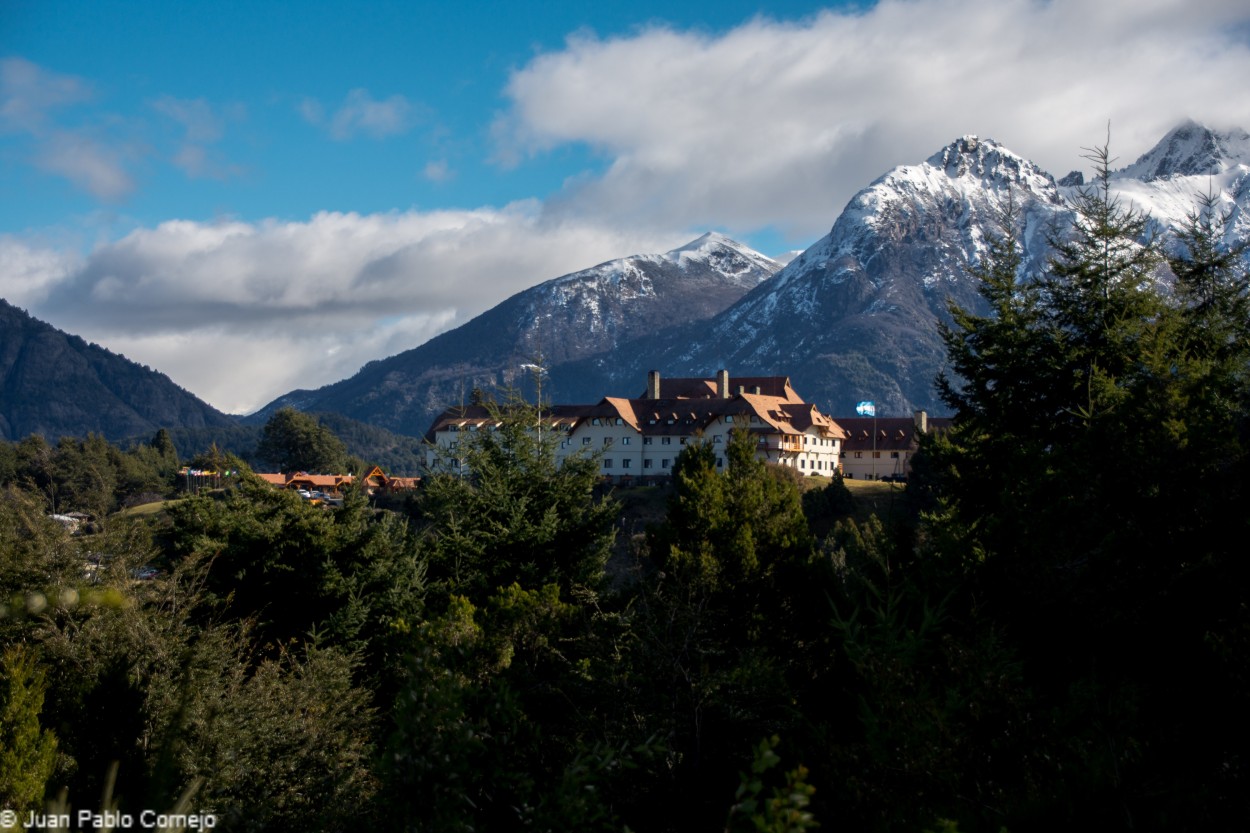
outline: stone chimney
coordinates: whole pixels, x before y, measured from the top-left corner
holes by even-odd
[[[725,368],[717,371],[716,375],[717,389],[717,397],[721,399],[727,399],[730,397],[729,388],[729,372]]]
[[[657,400],[660,398],[660,372],[657,370],[653,370],[648,373],[646,399]]]
[[[916,410],[914,413],[914,421],[916,430],[918,434],[924,435],[928,433],[927,412],[924,410]]]

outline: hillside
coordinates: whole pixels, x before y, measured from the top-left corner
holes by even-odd
[[[945,412],[932,384],[946,357],[938,331],[950,299],[965,308],[982,310],[982,301],[967,268],[981,256],[988,236],[997,234],[997,218],[1009,198],[1021,211],[1020,238],[1028,274],[1039,274],[1049,256],[1048,234],[1062,230],[1070,215],[1068,204],[1082,178],[1071,173],[1060,186],[1050,174],[994,140],[965,135],[920,164],[900,166],[886,173],[852,198],[827,235],[786,265],[782,271],[713,319],[679,328],[660,338],[553,369],[553,386],[576,386],[581,398],[594,398],[594,393],[639,390],[648,368],[675,375],[703,375],[724,367],[741,374],[787,374],[805,397],[832,413],[848,413],[857,400],[876,400],[879,413],[902,414],[916,408]],[[1232,215],[1226,244],[1250,241],[1250,136],[1239,130],[1220,132],[1189,122],[1169,132],[1154,149],[1114,176],[1113,187],[1117,198],[1150,215],[1165,247],[1175,246],[1175,230],[1195,204],[1195,195],[1212,189],[1221,207]]]
[[[528,384],[525,366],[540,361],[551,368],[599,353],[612,353],[631,341],[642,345],[667,328],[706,320],[773,275],[781,266],[722,235],[709,234],[663,255],[639,255],[608,262],[546,282],[511,297],[471,321],[412,350],[366,365],[356,376],[314,391],[295,391],[277,399],[247,419],[261,423],[277,408],[288,405],[305,411],[334,412],[416,437],[424,433],[434,415],[449,405],[468,400],[475,388],[494,393]],[[543,395],[563,400],[580,395],[579,385],[549,387]]]
[[[0,439],[14,440],[38,433],[53,441],[62,436],[83,436],[92,431],[114,441],[153,433],[160,428],[200,428],[229,427],[234,421],[172,382],[168,377],[36,319],[0,299]]]

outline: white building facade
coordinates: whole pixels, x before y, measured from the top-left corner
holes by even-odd
[[[786,377],[731,377],[724,369],[711,379],[691,378],[662,379],[657,371],[650,372],[645,393],[637,398],[606,397],[595,405],[559,405],[548,408],[539,420],[541,430],[553,432],[558,438],[556,454],[559,461],[574,455],[594,456],[603,477],[617,483],[646,483],[669,477],[677,456],[689,443],[706,442],[715,450],[724,449],[734,428],[750,432],[757,441],[757,458],[796,469],[801,474],[830,476],[837,470],[845,431],[833,420],[800,398]],[[430,467],[456,470],[464,465],[457,453],[473,432],[498,428],[498,417],[478,405],[444,411],[427,433]],[[723,452],[717,454],[717,467],[728,466]]]

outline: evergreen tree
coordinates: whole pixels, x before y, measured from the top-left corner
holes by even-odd
[[[19,646],[9,646],[0,657],[0,808],[23,811],[37,808],[44,797],[45,786],[54,769],[57,745],[55,736],[39,724],[46,686],[45,675],[30,651]]]
[[[957,310],[945,335],[954,375],[941,381],[942,395],[957,413],[951,438],[929,448],[940,465],[951,512],[939,504],[925,535],[930,547],[966,569],[981,613],[998,622],[1017,646],[1050,728],[1040,744],[1069,774],[1036,811],[1034,821],[1109,825],[1128,816],[1215,827],[1233,817],[1229,776],[1217,775],[1232,753],[1220,729],[1246,705],[1234,681],[1246,673],[1244,661],[1231,659],[1245,646],[1245,581],[1246,387],[1245,273],[1223,248],[1218,218],[1205,201],[1182,233],[1183,250],[1170,264],[1178,283],[1173,299],[1159,288],[1161,258],[1146,217],[1121,205],[1112,193],[1109,151],[1094,149],[1095,184],[1077,195],[1072,228],[1052,234],[1053,258],[1034,288],[1018,279],[1019,260],[1008,232],[977,270],[994,315],[979,318]],[[1187,784],[1163,798],[1151,784]],[[1042,768],[1031,777],[1055,779]]]
[[[497,408],[494,428],[462,433],[459,474],[436,473],[428,477],[415,511],[433,540],[432,576],[479,604],[491,591],[518,581],[526,589],[553,582],[567,590],[576,585],[595,587],[600,584],[614,535],[615,502],[593,497],[599,476],[596,457],[569,456],[557,465],[554,446],[560,440],[553,430],[541,430],[541,412],[519,401]]]
[[[279,410],[266,423],[256,452],[257,456],[283,472],[342,473],[349,467],[349,461],[345,446],[331,431],[320,424],[314,417],[287,407]]]

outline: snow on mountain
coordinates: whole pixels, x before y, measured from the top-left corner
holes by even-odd
[[[1221,132],[1188,120],[1172,130],[1153,148],[1132,164],[1114,173],[1111,179],[1112,192],[1125,203],[1151,216],[1168,244],[1168,239],[1195,208],[1197,196],[1209,193],[1215,196],[1220,210],[1232,216],[1226,231],[1226,243],[1250,239],[1250,135],[1240,127]]]
[[[1173,129],[1152,149],[1142,156],[1134,163],[1115,173],[1115,179],[1134,179],[1147,182],[1178,177],[1219,175],[1238,165],[1250,165],[1250,134],[1240,128],[1221,132],[1187,119],[1187,121]]]
[[[1009,200],[1018,208],[1017,232],[1027,275],[1041,272],[1050,254],[1048,236],[1071,220],[1070,197],[1089,180],[1076,171],[1058,183],[1038,166],[991,139],[968,135],[954,141],[919,164],[897,166],[854,195],[827,235],[783,266],[718,234],[709,234],[670,252],[615,260],[538,285],[417,349],[366,367],[356,377],[315,392],[297,392],[310,409],[332,410],[398,430],[420,433],[429,414],[462,399],[471,387],[504,387],[518,378],[518,367],[540,353],[550,370],[544,392],[555,401],[593,401],[606,394],[638,391],[650,368],[672,376],[705,376],[723,367],[738,375],[788,375],[806,398],[832,414],[847,414],[858,400],[876,400],[879,414],[903,414],[916,407],[943,412],[932,383],[946,359],[937,324],[948,317],[948,303],[983,311],[983,301],[967,268],[981,258]],[[1111,178],[1114,195],[1152,215],[1166,239],[1195,207],[1195,196],[1210,190],[1232,218],[1229,241],[1250,239],[1250,136],[1243,130],[1216,131],[1188,121],[1170,132],[1155,148]]]
[[[1051,253],[1048,236],[1063,229],[1072,216],[1069,199],[1083,185],[1078,171],[1066,176],[1062,188],[1049,173],[993,140],[964,135],[917,165],[902,165],[883,175],[852,198],[828,234],[786,265],[781,272],[709,322],[674,333],[669,340],[633,362],[599,360],[596,370],[614,375],[617,387],[641,376],[645,364],[679,375],[705,375],[723,366],[738,374],[787,374],[810,401],[835,414],[846,413],[860,399],[876,400],[879,412],[901,414],[918,407],[943,412],[932,382],[946,359],[937,323],[948,318],[947,303],[982,311],[983,302],[967,269],[981,257],[1009,198],[1019,209],[1018,235],[1026,274],[1039,274]],[[1227,242],[1250,239],[1250,136],[1243,130],[1217,131],[1189,122],[1178,127],[1134,164],[1115,174],[1111,184],[1115,196],[1152,215],[1168,246],[1174,242],[1174,231],[1195,208],[1197,195],[1210,190],[1231,218]]]
[[[614,260],[539,284],[510,298],[467,323],[407,352],[369,364],[353,377],[315,391],[293,391],[250,417],[261,421],[276,407],[296,401],[306,411],[332,411],[407,434],[423,434],[433,416],[448,406],[464,401],[475,387],[490,392],[521,384],[526,375],[521,366],[540,360],[548,366],[575,361],[679,325],[708,319],[782,268],[770,259],[720,234],[710,233],[667,253],[638,255]],[[547,392],[562,399],[599,398],[602,392],[589,393],[574,380]]]
[[[619,386],[642,377],[644,363],[678,375],[704,375],[724,366],[739,374],[789,374],[806,397],[837,413],[861,399],[875,399],[890,413],[905,412],[914,405],[937,409],[932,383],[944,356],[936,325],[951,298],[963,306],[980,307],[981,300],[967,268],[985,250],[987,235],[998,234],[998,218],[1010,198],[1020,209],[1020,237],[1029,269],[1038,269],[1046,256],[1045,231],[1069,211],[1051,175],[992,140],[965,135],[919,164],[896,167],[855,195],[828,234],[790,262],[776,277],[749,293],[706,325],[688,327],[635,362],[618,356],[598,365]]]

